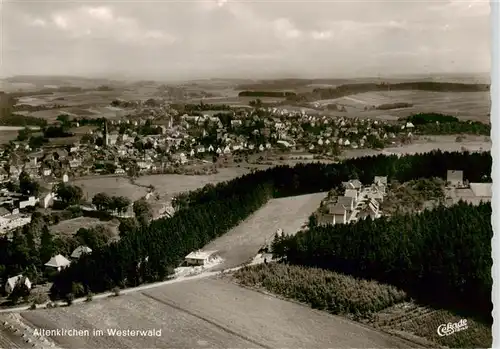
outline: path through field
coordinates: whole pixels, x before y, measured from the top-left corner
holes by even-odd
[[[281,228],[287,234],[295,234],[308,219],[311,214],[318,208],[321,201],[326,195],[326,193],[311,194],[271,200],[264,206],[239,225],[227,233],[211,242],[202,249],[207,250],[215,250],[219,251],[219,255],[224,259],[223,263],[212,269],[215,271],[235,267],[250,260],[257,254],[259,249],[265,244],[267,240],[273,237],[277,229]]]

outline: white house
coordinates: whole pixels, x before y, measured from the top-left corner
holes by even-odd
[[[464,184],[463,175],[463,171],[457,170],[448,170],[447,173],[447,181],[451,186],[456,187],[462,187]]]
[[[355,201],[357,201],[359,192],[358,191],[357,189],[346,189],[344,195],[346,197],[352,198]]]
[[[68,266],[71,262],[66,258],[59,254],[53,257],[46,263],[44,265],[48,267],[57,269],[57,271],[59,271],[64,268]]]
[[[69,180],[69,178],[67,174],[65,173],[62,178],[63,183],[67,183]]]
[[[48,208],[53,201],[54,197],[55,197],[55,193],[49,192],[51,193],[47,193],[43,198],[42,203],[43,208]]]
[[[25,208],[29,206],[35,206],[36,204],[39,200],[34,196],[31,196],[27,199],[29,200],[21,201],[19,203],[19,208],[21,209]]]
[[[28,289],[31,289],[32,285],[29,279],[21,274],[18,275],[7,279],[7,281],[5,285],[5,291],[8,295],[9,294],[13,291],[16,285],[20,282],[24,282]]]
[[[90,253],[93,251],[87,246],[83,246],[83,245],[78,247],[72,252],[71,257],[72,258],[76,259],[80,258],[82,254]]]
[[[194,251],[196,252],[192,252],[185,257],[185,261],[187,265],[194,266],[203,266],[209,263],[214,260],[217,256],[217,251]]]

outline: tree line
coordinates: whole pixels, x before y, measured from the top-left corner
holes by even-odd
[[[65,270],[56,278],[52,288],[52,297],[61,297],[70,292],[73,283],[81,283],[89,291],[96,293],[118,287],[135,286],[142,283],[162,280],[172,272],[189,252],[200,248],[215,238],[224,234],[262,206],[271,198],[290,196],[325,191],[340,186],[343,181],[356,178],[365,183],[372,183],[374,175],[387,175],[390,180],[395,179],[401,182],[419,178],[444,177],[448,169],[463,170],[465,178],[472,182],[491,181],[491,157],[489,153],[452,153],[436,151],[429,153],[404,156],[400,158],[396,156],[376,156],[351,159],[335,164],[301,164],[293,167],[280,166],[262,171],[256,171],[230,181],[204,187],[195,191],[179,195],[172,203],[177,212],[171,217],[152,221],[149,226],[142,226],[119,241],[95,251],[90,256],[85,256]]]
[[[238,93],[239,98],[240,97],[274,97],[281,98],[294,96],[297,94],[296,93],[288,91],[242,91]]]

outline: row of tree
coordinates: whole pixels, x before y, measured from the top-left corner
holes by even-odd
[[[96,206],[97,210],[107,212],[116,212],[120,214],[124,213],[131,204],[131,200],[124,196],[110,196],[103,192],[96,194],[92,199],[92,204]]]
[[[296,93],[288,91],[242,91],[238,93],[239,98],[240,97],[276,97],[278,98],[291,97],[296,95]]]
[[[375,175],[387,175],[390,180],[395,179],[402,182],[419,178],[444,177],[448,169],[463,170],[465,178],[475,182],[490,180],[491,166],[491,157],[489,153],[445,153],[438,151],[430,153],[413,155],[401,157],[393,156],[381,156],[350,159],[338,164],[302,164],[294,167],[284,166],[275,167],[264,171],[257,171],[233,180],[215,185],[208,185],[198,190],[178,196],[173,203],[177,211],[172,217],[154,221],[147,227],[143,226],[123,238],[118,242],[94,251],[92,255],[83,257],[61,273],[54,283],[52,290],[52,297],[60,297],[70,292],[73,283],[80,283],[93,293],[111,289],[112,287],[135,286],[143,282],[162,280],[178,265],[189,252],[200,248],[215,238],[224,234],[266,203],[271,197],[280,197],[327,191],[350,179],[357,178],[366,183],[372,182]]]

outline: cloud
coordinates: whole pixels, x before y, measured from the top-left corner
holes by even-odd
[[[117,15],[111,7],[101,6],[94,7],[88,6],[83,6],[74,9],[62,11],[58,11],[52,14],[51,19],[56,28],[64,32],[73,38],[102,39],[109,39],[128,44],[143,44],[148,42],[148,40],[152,40],[157,44],[165,43],[170,44],[176,40],[173,36],[160,30],[147,29],[141,26],[134,18]]]
[[[324,1],[311,3],[304,1],[217,0],[183,1],[157,0],[153,2],[80,0],[76,1],[4,0],[2,11],[9,14],[3,17],[3,69],[10,74],[45,72],[60,72],[64,74],[104,74],[109,71],[133,71],[137,76],[170,77],[202,77],[225,76],[258,78],[286,72],[295,76],[345,76],[360,74],[420,73],[427,70],[446,71],[450,69],[486,71],[490,70],[490,31],[489,4],[485,1],[444,0],[423,2],[409,1]]]

